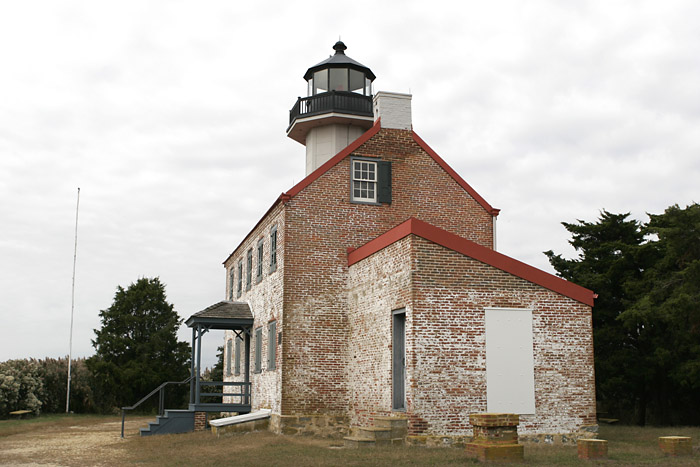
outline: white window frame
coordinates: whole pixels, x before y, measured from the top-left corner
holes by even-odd
[[[378,165],[376,161],[370,161],[363,159],[352,159],[351,170],[351,200],[355,202],[377,204],[378,179]],[[363,189],[366,190],[371,186],[372,187],[373,197],[362,196]],[[364,177],[362,176],[362,172],[370,173],[369,166],[373,167],[373,172],[374,178]],[[360,175],[358,178],[356,168],[359,164],[360,170]],[[356,195],[356,189],[360,190],[359,196]],[[363,170],[363,166],[367,166],[367,171]]]

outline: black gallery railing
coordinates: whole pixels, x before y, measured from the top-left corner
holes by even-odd
[[[338,91],[331,91],[304,98],[299,98],[294,106],[290,111],[290,115],[289,124],[293,123],[296,118],[305,117],[332,111],[364,116],[373,116],[373,111],[372,96],[366,96],[350,92]]]

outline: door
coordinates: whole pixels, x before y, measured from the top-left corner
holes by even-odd
[[[405,309],[393,311],[392,342],[392,410],[405,410],[405,315]]]

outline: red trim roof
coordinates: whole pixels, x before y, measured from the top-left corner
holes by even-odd
[[[358,148],[377,133],[381,129],[380,119],[378,119],[373,126],[348,146],[319,167],[289,190],[279,195],[273,204],[246,236],[225,260],[224,264],[229,260],[241,245],[243,245],[252,233],[275,207],[278,203],[283,202],[285,203],[319,178],[327,171]]]
[[[594,305],[595,292],[555,276],[466,239],[414,218],[411,218],[387,232],[348,254],[348,267],[366,258],[410,234],[414,234],[432,242],[531,282],[590,306]]]
[[[414,132],[412,132],[413,139],[418,144],[466,191],[488,212],[493,216],[498,216],[500,209],[494,208],[482,197],[453,169],[431,148]]]
[[[319,167],[284,194],[291,198],[296,195],[319,178],[327,171],[353,152],[372,137],[377,134],[381,127],[380,123],[380,119],[378,119],[373,126],[352,143]]]
[[[381,118],[376,120],[374,125],[348,146],[319,167],[289,190],[281,194],[253,228],[225,260],[225,264],[242,244],[244,244],[251,234],[274,208],[278,203],[282,202],[286,203],[300,192],[319,178],[330,169],[361,146],[379,132],[381,128]],[[500,210],[493,207],[488,203],[465,181],[431,148],[412,130],[412,136],[415,142],[431,157],[471,196],[489,213],[494,217],[498,215]]]

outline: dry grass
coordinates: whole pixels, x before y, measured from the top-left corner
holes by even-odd
[[[13,465],[52,465],[56,466],[145,464],[150,465],[289,465],[298,467],[336,465],[374,466],[395,465],[475,465],[474,461],[467,459],[461,449],[395,448],[380,448],[364,450],[349,450],[342,448],[342,441],[302,437],[280,436],[267,432],[240,434],[217,438],[208,432],[140,438],[137,430],[152,418],[127,418],[127,439],[119,439],[119,417],[74,416],[51,416],[19,421],[0,421],[0,464]],[[677,466],[700,465],[700,453],[696,450],[700,437],[700,428],[645,428],[603,425],[599,437],[609,440],[609,460],[596,462],[578,460],[575,446],[525,445],[525,465],[672,465]],[[683,435],[693,437],[696,452],[692,458],[668,459],[661,454],[657,446],[657,437],[666,435]]]

